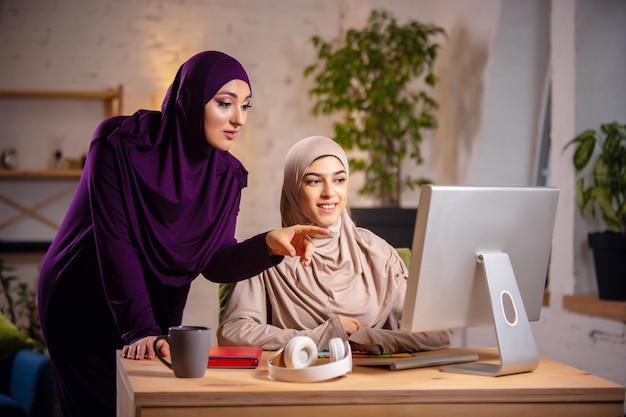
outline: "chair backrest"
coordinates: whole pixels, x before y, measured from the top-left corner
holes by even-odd
[[[410,248],[406,248],[402,247],[404,248],[396,248],[396,250],[401,258],[404,262],[407,268],[409,268],[411,257],[411,250]]]
[[[56,400],[56,396],[50,358],[45,355],[29,349],[23,349],[16,353],[14,360],[11,374],[10,395],[14,400],[21,404],[28,416],[39,417],[48,416],[52,416],[54,412]]]
[[[218,320],[221,322],[222,315],[226,305],[229,297],[233,290],[235,284],[229,283],[220,283],[218,287],[219,312],[218,316]]]

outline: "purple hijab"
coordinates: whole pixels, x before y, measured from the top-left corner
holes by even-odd
[[[114,150],[121,177],[121,187],[130,230],[135,237],[138,253],[143,255],[142,264],[163,284],[177,286],[188,284],[206,266],[217,249],[225,243],[234,243],[233,216],[238,213],[241,191],[247,184],[247,172],[240,162],[229,153],[217,150],[207,143],[204,133],[204,107],[224,84],[236,79],[250,83],[244,68],[237,60],[221,52],[209,51],[195,55],[181,66],[165,97],[161,112],[141,111],[125,119],[118,129],[108,136],[107,140]]]

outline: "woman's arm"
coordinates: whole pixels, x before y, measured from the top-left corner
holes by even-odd
[[[268,306],[266,300],[266,293],[262,275],[240,282],[235,285],[227,303],[217,334],[219,345],[247,345],[260,346],[265,350],[276,350],[284,346],[292,338],[297,335],[305,335],[311,337],[316,343],[319,349],[326,349],[331,338],[346,334],[337,315],[313,329],[283,329],[267,323],[267,316]]]
[[[279,263],[283,260],[283,256],[269,255],[265,238],[266,232],[258,235],[239,243],[230,243],[222,245],[213,256],[207,268],[202,273],[205,278],[213,282],[224,283],[230,283],[239,281],[259,274],[266,269]]]
[[[355,351],[364,351],[368,353],[378,355],[391,353],[412,352],[441,349],[449,346],[451,334],[449,330],[429,332],[411,333],[399,330],[394,330],[374,328],[361,328],[351,335],[350,334],[349,340]]]
[[[155,320],[138,253],[130,238],[129,227],[119,186],[120,179],[113,150],[108,145],[106,141],[97,140],[92,143],[86,168],[83,174],[88,176],[89,195],[97,253],[105,294],[119,332],[126,343],[148,335],[159,335],[161,331]]]
[[[281,262],[284,256],[299,257],[301,262],[307,266],[314,251],[314,245],[308,235],[313,234],[318,234],[322,235],[330,233],[328,229],[309,225],[296,225],[269,231],[239,243],[233,242],[222,245],[214,255],[203,274],[210,281],[222,283],[236,282],[259,274],[263,271]],[[231,232],[233,236],[237,217],[233,216],[229,223],[231,228]]]
[[[404,301],[408,276],[408,269],[404,262],[395,249],[390,252],[388,271],[392,276],[388,279],[394,279],[399,283],[392,301],[386,321],[383,328],[360,328],[354,333],[350,335],[349,339],[355,351],[364,351],[371,354],[382,354],[406,352],[413,352],[425,350],[434,350],[446,347],[450,344],[451,333],[449,330],[429,332],[412,333],[400,330],[402,315],[404,307]]]

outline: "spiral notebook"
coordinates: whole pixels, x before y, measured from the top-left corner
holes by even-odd
[[[257,346],[210,346],[207,368],[243,368],[252,369],[257,367],[262,353],[262,348]]]

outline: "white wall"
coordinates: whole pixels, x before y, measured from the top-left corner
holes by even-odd
[[[626,11],[626,3],[618,0],[586,1],[553,0],[551,34],[553,97],[552,150],[550,162],[552,181],[561,191],[553,248],[551,271],[551,304],[538,324],[537,339],[542,352],[587,371],[626,385],[626,328],[623,322],[604,320],[567,312],[562,309],[562,295],[595,291],[592,268],[582,269],[580,260],[585,257],[589,263],[589,250],[581,241],[581,221],[575,205],[575,174],[571,163],[572,149],[563,152],[564,145],[583,129],[594,128],[607,119],[624,121],[626,113],[625,84],[623,75],[626,71],[625,47],[626,27],[622,24]],[[597,88],[606,83],[611,87]]]
[[[576,134],[588,129],[599,129],[600,124],[616,121],[623,123],[626,115],[626,82],[623,81],[626,73],[626,36],[623,22],[626,18],[626,7],[623,0],[604,0],[599,3],[584,1],[577,1],[575,21],[575,59],[574,64],[576,69],[574,90],[576,96],[574,109]],[[575,222],[575,242],[574,247],[576,279],[576,291],[582,293],[596,291],[597,287],[595,283],[592,256],[587,246],[587,232],[601,230],[604,226],[588,217],[584,218],[576,211]],[[611,41],[622,38],[621,42]]]
[[[250,172],[249,186],[244,193],[237,235],[241,239],[279,225],[278,200],[284,154],[296,140],[314,134],[332,135],[330,121],[310,116],[311,102],[307,94],[312,82],[302,77],[302,70],[316,58],[308,40],[312,35],[333,38],[350,27],[361,25],[373,7],[386,7],[400,19],[410,18],[441,25],[448,32],[437,64],[440,80],[434,94],[440,105],[438,116],[440,127],[427,139],[424,151],[428,161],[421,169],[437,183],[486,184],[530,184],[546,74],[551,67],[553,86],[553,151],[550,159],[552,184],[561,189],[551,268],[551,303],[533,327],[541,353],[626,385],[626,348],[623,323],[567,313],[561,308],[562,295],[594,288],[589,263],[577,264],[589,254],[575,235],[574,180],[569,154],[560,152],[562,145],[584,127],[626,115],[624,18],[626,3],[621,0],[524,0],[393,0],[298,0],[227,1],[215,0],[176,1],[172,0],[4,0],[0,5],[0,88],[94,90],[124,85],[124,113],[140,108],[158,108],[166,89],[180,63],[199,50],[220,49],[238,58],[248,70],[253,84],[254,107],[244,132],[233,150]],[[94,126],[102,115],[100,106],[53,102],[30,102],[31,110],[15,112],[15,102],[0,97],[0,121],[9,134],[0,136],[0,147],[16,146],[24,168],[44,168],[60,138],[66,155],[83,153]],[[184,321],[217,327],[216,286],[201,279],[195,281]],[[34,190],[21,183],[0,185],[29,205],[65,184],[34,184]],[[0,231],[0,239],[55,234],[28,220],[25,225]],[[24,276],[35,277],[37,264],[31,258],[13,258],[26,271]],[[62,217],[67,200],[48,210],[48,215]],[[468,338],[469,344],[482,344],[490,338],[482,333]],[[403,201],[408,207],[417,204],[417,193],[407,194]],[[351,202],[366,205],[372,201],[355,196],[353,183]],[[0,204],[0,222],[14,211]]]

